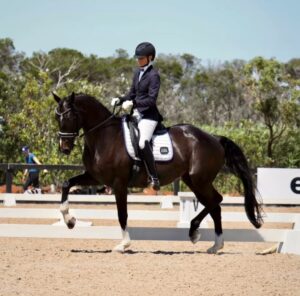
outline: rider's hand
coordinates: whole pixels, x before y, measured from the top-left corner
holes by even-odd
[[[131,108],[132,108],[133,104],[134,103],[130,100],[125,101],[122,105],[122,109],[124,110],[127,110]]]
[[[111,106],[114,106],[119,104],[120,103],[120,99],[118,98],[112,98],[111,102]]]

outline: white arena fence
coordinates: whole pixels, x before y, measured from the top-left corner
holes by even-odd
[[[137,210],[129,210],[129,220],[173,221],[177,223],[177,228],[130,227],[129,231],[132,239],[137,240],[152,240],[189,241],[188,230],[191,219],[201,211],[201,205],[197,204],[192,193],[179,192],[179,196],[147,196],[129,195],[129,203],[159,203],[162,209],[157,211]],[[249,242],[271,242],[280,243],[280,252],[300,254],[300,213],[275,213],[268,213],[264,219],[267,222],[292,223],[294,229],[224,229],[224,241]],[[52,225],[16,224],[0,224],[0,237],[25,237],[103,239],[122,239],[120,227],[110,226],[96,226],[88,227],[91,223],[79,220],[74,229],[69,231],[62,221],[53,225],[64,225],[58,228]],[[12,206],[0,208],[0,218],[62,219],[59,209],[34,208],[15,208]],[[34,195],[12,194],[0,194],[0,200],[7,205],[13,205],[20,202],[60,202],[60,195]],[[117,210],[77,209],[71,209],[70,213],[78,219],[110,219],[117,220]],[[114,196],[100,195],[91,196],[85,195],[70,195],[70,202],[112,203],[116,202]],[[245,212],[222,212],[222,221],[231,222],[248,222]],[[208,216],[200,226],[201,241],[214,241],[214,230],[207,227],[207,222],[212,221]],[[269,205],[300,205],[300,200],[268,200]],[[244,197],[226,197],[222,204],[239,205],[244,203]],[[162,208],[171,208],[174,203],[180,203],[179,211],[167,211]]]
[[[59,203],[61,200],[61,194],[22,194],[4,193],[0,195],[0,201],[9,203],[20,202],[55,203]],[[154,203],[152,204],[161,203],[166,203],[166,201],[172,204],[175,203],[179,204],[180,200],[179,196],[167,195],[128,195],[128,203],[138,203],[145,204]],[[68,199],[70,203],[104,203],[115,203],[116,201],[114,195],[85,195],[69,194]]]

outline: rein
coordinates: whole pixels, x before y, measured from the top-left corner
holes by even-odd
[[[90,129],[86,132],[81,134],[79,137],[82,137],[87,134],[99,128],[105,124],[111,119],[115,117],[115,114],[112,114],[112,115],[107,118],[107,119],[102,122],[98,124],[94,127]],[[78,136],[78,133],[77,134]]]

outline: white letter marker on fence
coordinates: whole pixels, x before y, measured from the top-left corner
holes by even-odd
[[[271,168],[257,168],[257,183],[258,191],[264,200],[271,199],[282,200],[291,198],[295,200],[300,200],[300,169]]]

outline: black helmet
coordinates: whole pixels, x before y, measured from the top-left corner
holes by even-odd
[[[155,48],[151,43],[147,42],[141,42],[136,48],[135,53],[135,57],[142,57],[147,56],[147,57],[151,55],[153,58],[152,60],[156,59],[155,58],[156,52]]]

